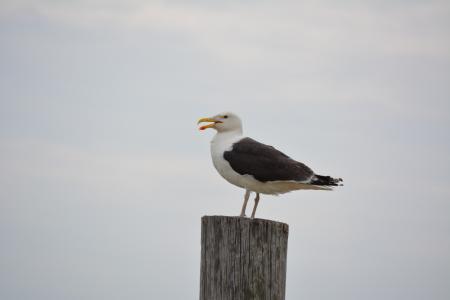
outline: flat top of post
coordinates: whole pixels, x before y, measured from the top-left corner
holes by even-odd
[[[213,222],[215,221],[226,220],[230,221],[243,223],[258,224],[269,224],[273,226],[280,226],[282,227],[284,231],[288,232],[289,226],[287,223],[272,220],[256,218],[253,219],[245,217],[235,216],[229,216],[214,215],[210,216],[203,216],[202,219],[202,223],[206,223],[209,221]]]

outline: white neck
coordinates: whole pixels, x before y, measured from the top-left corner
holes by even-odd
[[[242,129],[241,128],[231,131],[217,132],[215,136],[213,138],[211,142],[213,143],[218,142],[226,141],[231,140],[236,140],[241,138],[242,136]]]

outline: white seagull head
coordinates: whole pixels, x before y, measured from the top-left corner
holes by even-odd
[[[237,131],[242,132],[242,123],[240,118],[235,114],[231,112],[224,112],[208,118],[201,118],[197,124],[205,122],[211,122],[211,123],[200,127],[199,130],[204,130],[208,128],[212,128],[220,132],[224,132]]]

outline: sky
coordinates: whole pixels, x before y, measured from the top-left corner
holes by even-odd
[[[5,300],[146,299],[197,299],[199,290],[200,246],[200,218],[204,215],[239,215],[244,191],[225,182],[213,168],[208,148],[214,131],[198,132],[196,120],[230,110],[242,116],[245,134],[276,147],[321,174],[345,178],[345,186],[334,191],[298,191],[277,197],[263,195],[256,216],[290,224],[286,299],[444,300],[450,298],[450,138],[450,5],[449,1],[325,1],[101,1],[3,1],[0,5],[0,298]]]

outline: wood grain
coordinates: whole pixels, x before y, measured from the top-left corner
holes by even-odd
[[[222,216],[204,216],[202,220],[201,235],[201,267],[200,290],[200,300],[242,300],[263,299],[280,300],[285,299],[286,271],[287,248],[288,242],[288,224],[269,220]]]

